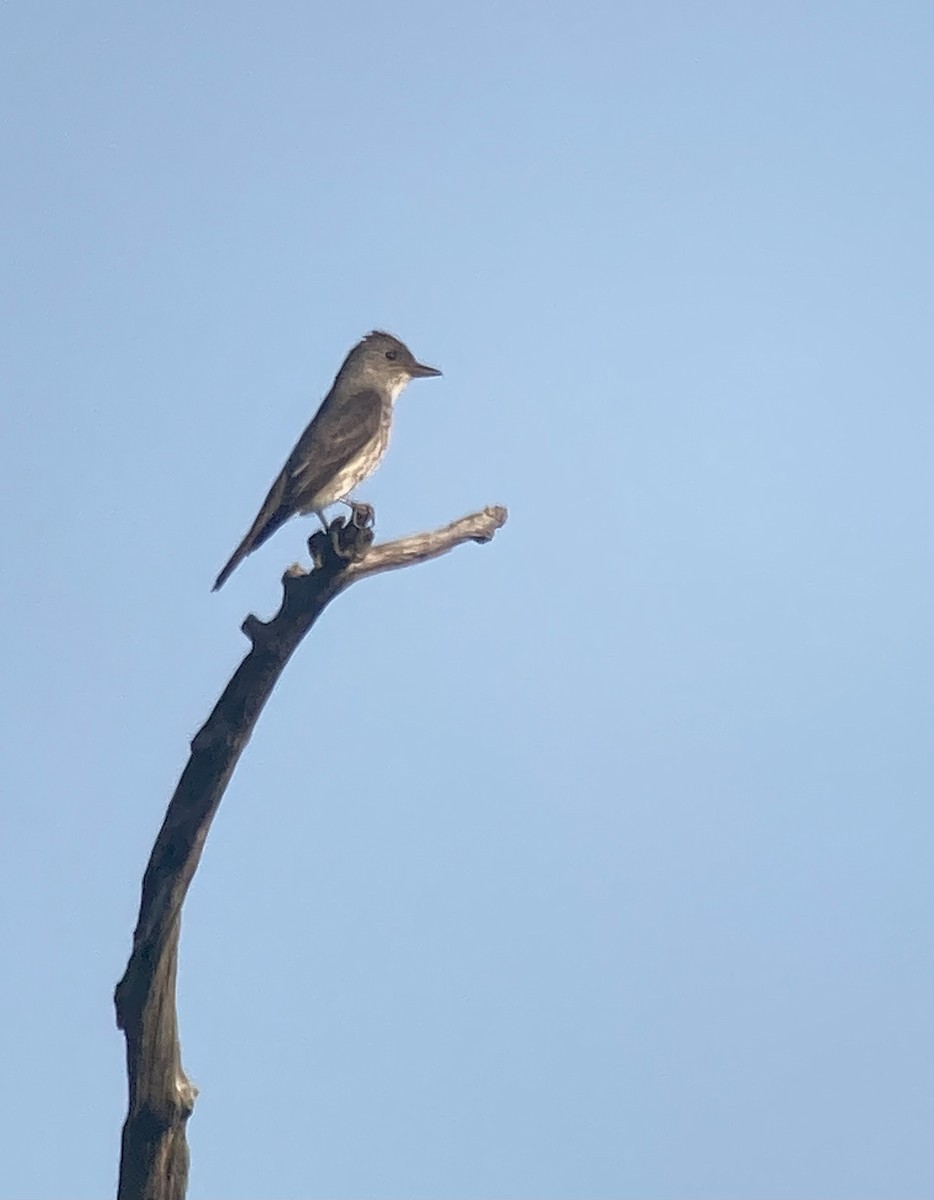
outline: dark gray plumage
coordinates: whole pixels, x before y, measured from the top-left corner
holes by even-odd
[[[251,528],[216,579],[213,590],[218,590],[242,560],[275,532],[290,516],[314,512],[326,529],[324,510],[330,505],[344,500],[356,486],[376,470],[388,445],[394,401],[412,378],[438,376],[441,372],[418,362],[403,343],[388,333],[376,331],[367,335],[350,351],[316,415],[300,437],[279,476],[275,480]]]

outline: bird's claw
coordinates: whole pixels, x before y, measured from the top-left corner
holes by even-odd
[[[373,506],[364,502],[350,501],[351,513],[350,521],[353,526],[360,530],[368,529],[372,528],[375,522],[375,510]]]
[[[355,508],[350,521],[345,525],[342,519],[333,533],[335,553],[341,558],[350,561],[359,561],[366,555],[374,539],[374,531],[371,524],[358,523],[358,515]],[[368,511],[370,521],[372,521],[373,511],[369,505],[360,506]],[[365,512],[363,519],[368,519]]]
[[[374,539],[372,524],[375,514],[371,505],[354,503],[349,521],[340,515],[331,521],[326,530],[316,531],[308,540],[308,547],[315,569],[322,567],[330,556],[346,561],[357,561],[363,558],[369,549]]]

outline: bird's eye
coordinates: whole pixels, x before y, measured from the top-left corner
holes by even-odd
[[[397,352],[394,350],[387,350],[385,353],[386,360],[395,361],[397,357]]]

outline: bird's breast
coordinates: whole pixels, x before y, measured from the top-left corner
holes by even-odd
[[[305,499],[302,507],[305,512],[317,511],[346,497],[364,480],[375,471],[386,451],[389,440],[391,420],[391,413],[387,413],[383,418],[375,435],[351,460],[344,464],[316,494]]]

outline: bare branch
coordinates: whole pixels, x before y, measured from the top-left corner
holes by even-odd
[[[442,529],[372,546],[372,529],[339,518],[308,541],[315,568],[306,574],[293,569],[283,577],[283,601],[277,614],[267,623],[250,614],[242,627],[252,646],[191,745],[191,755],[170,802],[143,878],[140,909],[129,961],[115,992],[117,1024],[126,1034],[129,1093],[128,1114],[123,1128],[118,1200],[183,1200],[187,1186],[188,1152],[184,1129],[198,1093],[182,1069],[177,1024],[175,990],[181,907],[198,864],[212,820],[242,752],[286,663],[326,606],[351,584],[370,575],[433,559],[468,541],[488,542],[508,518],[504,507],[491,507],[457,520]]]
[[[373,547],[363,559],[353,564],[349,570],[354,579],[436,558],[468,541],[483,543],[490,541],[507,518],[506,508],[497,506],[463,517],[436,531],[418,534]]]

